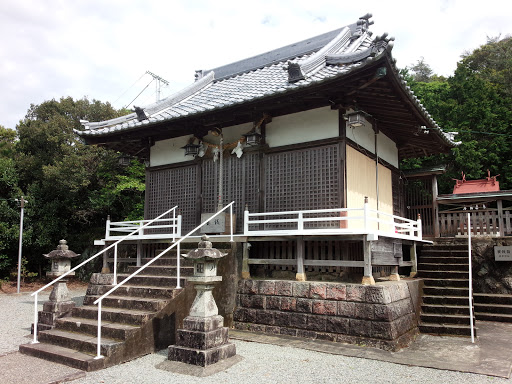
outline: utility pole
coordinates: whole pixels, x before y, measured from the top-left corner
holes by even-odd
[[[169,84],[169,82],[161,77],[149,71],[146,71],[146,74],[148,74],[153,77],[154,80],[156,80],[156,101],[159,101],[160,99],[160,93],[161,83],[168,86]]]
[[[26,201],[22,195],[20,199],[15,199],[15,200],[20,202],[21,213],[20,214],[20,226],[19,245],[18,264],[17,285],[17,292],[19,295],[20,291],[21,272],[22,254],[22,240],[23,228],[24,210],[24,206],[27,201],[27,199]]]

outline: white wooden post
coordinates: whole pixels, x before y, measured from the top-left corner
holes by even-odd
[[[182,215],[180,214],[179,213],[178,218],[176,233],[177,237],[181,237],[181,233],[182,219]]]
[[[364,219],[364,227],[365,231],[368,231],[369,229],[369,216],[368,218],[369,210],[368,198],[369,197],[365,196],[364,201],[363,211]]]
[[[296,280],[299,281],[306,281],[306,276],[304,268],[304,240],[302,236],[298,236],[297,238],[296,245],[296,255],[297,267]]]
[[[234,242],[233,235],[233,204],[231,204],[230,207],[230,242]]]
[[[304,229],[303,212],[299,212],[298,215],[298,230],[300,234],[302,234]]]
[[[171,241],[175,242],[176,240],[176,223],[177,225],[176,218],[176,214],[175,210],[173,210],[173,214],[172,227],[173,240]]]
[[[110,215],[108,215],[107,218],[106,222],[106,226],[105,239],[108,239],[110,236],[110,228],[111,224]]]
[[[244,230],[244,235],[247,236],[249,231],[249,214],[248,205],[245,206],[244,215],[244,224],[243,222],[244,227],[243,232]]]
[[[117,252],[118,246],[118,244],[115,244],[114,249],[114,254],[113,273],[113,284],[116,285],[117,285],[117,256],[118,250]]]
[[[418,212],[417,221],[418,240],[422,240],[422,223],[421,216]]]
[[[93,359],[99,359],[104,357],[101,354],[101,313],[102,301],[100,300],[98,304],[98,315],[97,334],[97,354],[95,358]]]

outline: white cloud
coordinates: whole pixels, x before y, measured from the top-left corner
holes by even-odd
[[[447,0],[419,1],[366,1],[363,5],[343,1],[311,0],[264,0],[246,3],[232,0],[206,1],[161,1],[153,0],[139,1],[103,0],[73,1],[49,0],[3,0],[0,4],[0,32],[2,36],[0,70],[0,124],[12,127],[23,117],[31,104],[63,96],[86,97],[112,102],[119,99],[114,106],[120,107],[129,102],[150,80],[148,75],[122,97],[118,98],[148,69],[168,80],[171,84],[165,95],[193,82],[195,69],[209,69],[254,55],[353,23],[367,12],[373,13],[375,24],[371,29],[377,34],[388,32],[397,39],[393,53],[400,67],[410,65],[422,56],[437,74],[451,75],[462,53],[485,43],[487,36],[511,33],[509,19],[512,3],[508,0],[488,0],[484,7],[480,1]],[[148,93],[136,103],[153,102],[154,85]]]

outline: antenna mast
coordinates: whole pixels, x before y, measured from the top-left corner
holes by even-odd
[[[156,101],[159,101],[160,99],[160,93],[161,83],[168,86],[169,84],[169,82],[161,77],[149,71],[146,71],[146,74],[148,74],[153,77],[154,80],[156,80]]]

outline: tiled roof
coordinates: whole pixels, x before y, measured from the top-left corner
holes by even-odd
[[[356,23],[340,29],[245,60],[212,70],[198,73],[198,80],[183,90],[169,97],[123,117],[95,123],[84,123],[85,130],[77,132],[84,137],[94,137],[108,135],[127,130],[131,130],[161,122],[173,120],[230,107],[303,88],[343,76],[372,62],[391,50],[393,43],[387,34],[373,38],[369,29],[371,15],[366,15]],[[455,144],[450,137],[441,130],[402,79],[402,86],[413,102],[432,126],[439,129],[440,135],[451,147]],[[395,75],[399,77],[398,71],[395,66]],[[337,63],[334,65],[328,64],[332,61]]]

